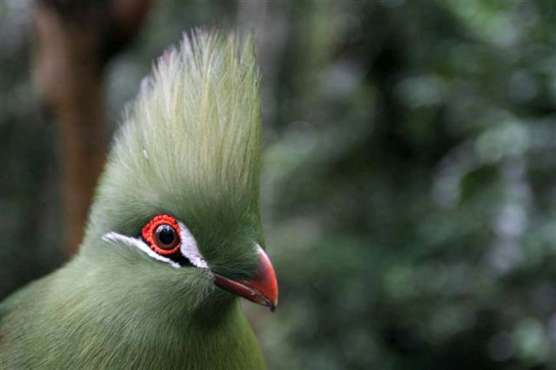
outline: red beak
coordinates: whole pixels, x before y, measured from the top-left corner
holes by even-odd
[[[225,277],[214,273],[215,277],[214,283],[219,287],[232,293],[245,298],[253,302],[269,307],[273,312],[276,307],[278,302],[278,287],[276,275],[272,264],[269,258],[263,249],[257,245],[259,258],[259,264],[256,273],[250,279],[234,280]]]

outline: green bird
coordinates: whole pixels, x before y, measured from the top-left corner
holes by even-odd
[[[97,190],[79,254],[60,269],[17,292],[0,305],[0,369],[134,369],[260,370],[266,367],[257,340],[241,309],[238,296],[274,309],[278,299],[277,281],[273,267],[264,250],[259,204],[261,120],[258,73],[251,39],[200,31],[185,37],[178,47],[166,52],[157,63],[150,78],[144,81],[137,98],[126,110],[124,122],[116,136]]]

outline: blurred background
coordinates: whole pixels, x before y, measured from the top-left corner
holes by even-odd
[[[100,131],[107,142],[120,121],[123,106],[135,95],[154,60],[184,32],[198,26],[255,31],[262,76],[265,147],[263,185],[264,222],[269,250],[280,278],[281,305],[273,316],[250,304],[245,305],[256,328],[271,369],[331,370],[336,369],[457,369],[556,369],[556,344],[556,3],[550,0],[344,1],[185,1],[173,0],[155,3],[133,30],[133,43],[124,51],[117,42],[93,70],[102,81],[92,98],[105,112]],[[0,0],[0,294],[0,298],[62,264],[70,253],[65,246],[69,217],[62,205],[71,150],[63,146],[61,114],[44,79],[44,57],[51,48],[45,45],[39,13],[30,0]],[[40,1],[61,14],[67,0]],[[92,33],[78,20],[65,33]],[[98,145],[93,160],[101,164],[105,146]],[[70,23],[74,14],[71,9],[62,16]],[[106,30],[101,37],[112,39],[117,34]],[[87,94],[78,101],[90,107]]]

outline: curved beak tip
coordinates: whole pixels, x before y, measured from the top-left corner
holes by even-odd
[[[259,258],[259,264],[256,272],[250,279],[234,280],[215,274],[215,284],[221,288],[258,304],[264,305],[274,312],[278,303],[278,284],[274,268],[267,254],[261,247],[257,245]]]

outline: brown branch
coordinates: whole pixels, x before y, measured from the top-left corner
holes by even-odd
[[[46,105],[53,113],[58,125],[59,155],[62,172],[62,189],[65,247],[68,254],[75,253],[81,240],[84,226],[97,179],[102,169],[106,152],[104,95],[103,86],[103,70],[108,61],[130,43],[139,30],[151,6],[151,0],[117,0],[111,1],[71,0],[39,0],[33,12],[36,31],[36,43],[34,59],[34,75]]]

